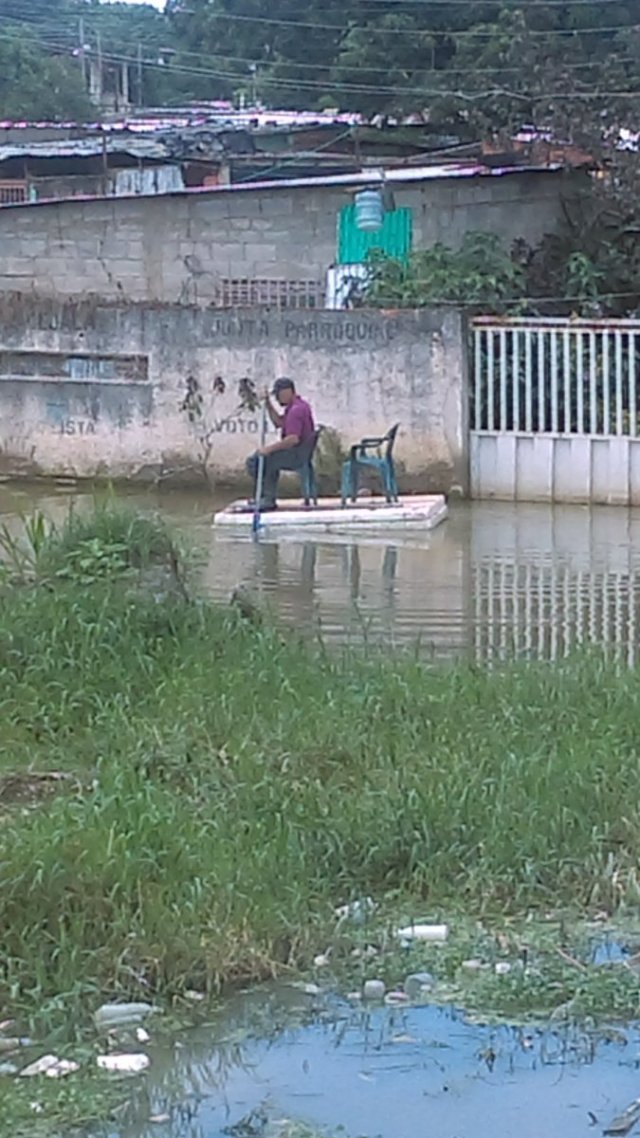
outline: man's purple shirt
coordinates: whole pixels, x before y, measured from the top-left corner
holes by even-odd
[[[304,399],[296,395],[293,401],[283,410],[282,439],[292,435],[297,435],[300,444],[306,442],[313,436],[315,429],[313,414],[310,406]]]

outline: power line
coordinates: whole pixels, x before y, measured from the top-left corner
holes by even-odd
[[[287,67],[333,74],[337,71],[354,72],[370,72],[377,75],[383,70],[383,65],[367,65],[332,62],[324,64],[284,59],[272,59],[229,55],[225,53],[222,57],[226,63],[236,63],[244,65]],[[506,67],[499,63],[491,67],[478,68],[456,67],[452,60],[448,68],[438,69],[428,69],[432,74],[443,77],[465,75],[520,74],[521,67]],[[60,34],[48,33],[47,41],[39,40],[44,46],[52,47],[54,38],[56,50],[68,46],[74,49],[77,47],[77,31],[69,33],[67,39],[61,38],[65,33]],[[573,70],[586,70],[603,66],[603,59],[591,59],[580,62],[570,61],[561,61],[556,59],[553,66]],[[171,63],[170,68],[173,73],[189,73],[208,74],[210,69],[198,68],[187,68],[177,63]],[[618,65],[631,65],[638,62],[634,57],[614,57],[613,62]],[[202,53],[180,51],[180,58],[202,59]],[[154,66],[153,61],[143,59],[144,67]],[[165,72],[169,65],[162,63],[162,67]],[[227,76],[237,78],[234,73],[229,72]],[[8,18],[0,13],[0,20]],[[376,84],[376,90],[383,90],[380,86]],[[399,89],[395,86],[386,90]]]
[[[442,87],[408,86],[376,84],[329,82],[313,79],[290,78],[274,76],[273,83],[281,87],[326,92],[333,89],[340,93],[369,94],[389,94],[397,97],[407,95],[435,98],[448,97],[469,102],[497,96],[525,101],[539,101],[544,98],[580,101],[607,98],[633,99],[638,97],[638,92],[625,90],[607,91],[550,91],[527,94],[510,91],[501,87],[469,92]],[[171,73],[239,83],[239,73],[218,68],[188,66],[174,62],[171,66]],[[114,63],[136,65],[139,59],[120,53],[107,53],[104,60]],[[57,36],[54,43],[51,39],[38,41],[44,46],[57,52],[70,49],[68,43]],[[454,66],[435,74],[450,83],[452,76],[465,73],[465,69],[458,69]],[[329,66],[297,64],[289,61],[281,61],[280,66],[293,68],[318,66],[329,73],[333,68]],[[505,69],[499,67],[480,70],[468,69],[469,74],[482,73],[486,74],[501,73],[517,69]],[[156,63],[146,60],[143,66],[167,73],[167,66],[162,63]],[[598,60],[581,64],[566,64],[565,66],[579,69],[597,66]],[[245,65],[260,62],[243,57],[230,57]],[[0,33],[5,38],[11,33]],[[197,53],[188,53],[197,58]]]
[[[471,92],[442,87],[410,86],[332,82],[324,82],[314,79],[289,78],[274,76],[273,83],[281,87],[321,92],[332,90],[342,93],[365,94],[388,94],[396,96],[410,95],[434,98],[448,97],[470,102],[498,96],[529,102],[544,99],[576,100],[581,101],[606,98],[618,98],[627,99],[640,98],[640,92],[624,90],[592,91],[547,91],[532,93],[514,92],[499,86]],[[170,66],[172,73],[233,82],[237,84],[241,76],[236,72],[223,70],[219,68],[191,67],[174,63]],[[138,58],[121,53],[104,52],[105,63],[137,65]],[[167,73],[166,65],[145,60],[145,68]],[[44,46],[56,51],[64,50],[68,45],[59,42],[41,41]],[[448,71],[439,73],[445,80],[450,79]],[[0,32],[0,38],[10,38],[10,33]],[[295,67],[294,63],[285,65]]]
[[[397,95],[414,94],[435,97],[447,96],[472,101],[497,95],[516,98],[522,101],[538,100],[542,98],[570,100],[583,100],[607,98],[633,98],[640,99],[640,91],[585,91],[581,92],[549,91],[529,95],[496,88],[471,93],[443,88],[409,87],[333,83],[329,84],[315,80],[274,78],[273,82],[279,86],[286,86],[296,89],[303,88],[318,91],[325,91],[330,87],[340,91],[367,94],[387,93]],[[177,66],[176,70],[181,74],[197,75],[233,81],[237,83],[240,78],[237,73],[218,70]],[[133,57],[110,53],[104,58],[117,63],[132,63],[136,61]],[[149,63],[144,66],[166,70],[164,65]]]
[[[368,72],[378,75],[385,69],[383,64],[367,65],[332,62],[324,64],[285,59],[274,59],[229,55],[225,53],[219,57],[226,63],[239,63],[247,66],[288,67],[310,71],[319,71],[325,73],[339,71],[352,72]],[[456,67],[454,61],[445,69],[425,68],[427,72],[435,75],[444,76],[451,73],[458,75],[495,74],[521,74],[522,66],[504,67],[500,62],[491,67],[478,68],[468,67]],[[601,66],[602,60],[587,60],[580,62],[554,60],[554,67],[582,70]],[[180,59],[189,58],[202,61],[202,52],[181,52]],[[634,64],[638,62],[634,57],[616,57],[615,62],[621,65]],[[416,67],[409,68],[398,65],[401,70],[424,70]],[[181,65],[170,63],[171,71]]]
[[[344,24],[326,24],[321,22],[294,20],[236,13],[214,12],[214,19],[222,21],[255,23],[276,26],[320,30],[330,30],[346,33],[353,31],[360,31],[370,34],[377,31],[385,35],[409,35],[415,38],[416,34],[430,35],[454,40],[468,38],[495,38],[496,27],[486,27],[451,30],[444,28],[378,28],[364,25]],[[640,22],[602,26],[591,25],[577,28],[525,29],[526,35],[551,39],[557,37],[569,37],[578,38],[584,35],[597,35],[640,30]],[[77,21],[70,15],[55,21],[44,21],[26,18],[22,15],[3,14],[0,18],[7,19],[17,24],[26,23],[34,29],[48,27],[59,29],[64,20],[72,21],[77,28]],[[92,19],[101,20],[97,13],[87,13],[83,18],[88,28]],[[558,0],[559,6],[565,7],[573,0]],[[539,0],[540,7],[546,7],[546,0]],[[390,0],[375,0],[386,3]],[[459,0],[467,5],[468,0]],[[610,0],[617,3],[621,0]]]
[[[277,59],[276,60],[249,58],[242,56],[231,56],[224,54],[224,62],[233,62],[248,65],[289,68],[319,71],[326,73],[338,71],[357,72],[370,72],[378,75],[385,70],[384,64],[365,66],[358,64],[341,64],[337,63],[319,64],[310,64],[293,60]],[[492,67],[478,68],[459,68],[453,63],[444,69],[425,68],[426,73],[444,77],[448,75],[511,74],[521,74],[522,67],[505,67],[498,63]],[[553,59],[554,69],[560,68],[574,70],[582,70],[598,67],[602,61],[598,60],[591,60],[583,62],[565,62]],[[619,57],[614,62],[622,65],[639,63],[634,57]],[[414,67],[409,68],[398,65],[400,70],[420,71],[424,69]],[[194,58],[201,58],[200,53],[182,53]]]
[[[349,32],[356,31],[369,33],[378,31],[385,35],[411,35],[414,39],[417,31],[425,35],[443,36],[447,39],[493,39],[498,28],[461,28],[456,32],[444,27],[422,28],[404,27],[372,27],[343,24],[326,24],[297,19],[277,19],[270,16],[246,16],[235,13],[231,14],[220,11],[213,18],[242,23],[275,25],[279,27],[304,27],[322,31],[335,32]],[[566,28],[556,27],[549,31],[542,31],[538,28],[527,29],[527,35],[544,36],[560,35],[565,36],[598,35],[634,31],[638,24],[616,24],[608,27],[594,27]]]
[[[472,92],[441,86],[433,87],[354,83],[274,76],[272,82],[281,88],[302,89],[312,92],[326,92],[333,89],[338,93],[368,95],[386,94],[398,97],[409,95],[430,98],[447,97],[468,102],[473,102],[492,97],[512,98],[521,102],[538,102],[544,99],[561,99],[565,101],[586,101],[607,98],[631,99],[640,98],[639,91],[619,90],[597,91],[546,91],[530,93],[511,91],[501,86]],[[171,66],[171,73],[236,83],[242,78],[236,71],[226,71],[220,68],[194,67],[174,63]],[[106,52],[103,59],[114,64],[138,65],[138,58],[120,53]],[[56,52],[68,50],[67,42],[42,40],[42,45]],[[166,65],[145,60],[145,68],[167,73]],[[457,73],[452,69],[438,73],[444,80],[450,82],[451,73]],[[0,32],[0,38],[12,38],[10,33]],[[295,68],[295,63],[282,64]]]

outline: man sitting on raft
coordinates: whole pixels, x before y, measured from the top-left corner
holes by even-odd
[[[269,391],[265,391],[264,398],[271,423],[282,433],[280,439],[261,448],[247,459],[246,468],[254,482],[253,505],[257,491],[257,480],[260,454],[264,455],[264,466],[262,499],[259,505],[261,511],[275,509],[280,471],[298,471],[308,459],[315,433],[315,424],[310,404],[299,396],[291,379],[282,377],[275,382],[272,393],[279,405],[277,409],[273,406]]]

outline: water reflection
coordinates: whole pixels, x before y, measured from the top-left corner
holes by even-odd
[[[329,643],[365,640],[397,648],[419,642],[422,652],[438,658],[467,655],[482,663],[515,655],[530,658],[560,658],[584,644],[604,645],[618,659],[633,663],[637,657],[640,586],[640,511],[616,507],[568,507],[484,502],[452,505],[450,520],[423,538],[349,540],[325,535],[315,540],[233,538],[211,528],[212,513],[223,503],[195,493],[149,493],[132,495],[143,508],[158,508],[196,539],[204,554],[203,583],[212,596],[224,600],[238,583],[250,588],[280,619],[301,630],[320,635]],[[17,511],[38,507],[60,520],[73,500],[81,509],[84,501],[73,488],[60,489],[7,486],[0,488],[0,513],[15,528]]]
[[[348,1134],[380,1135],[384,1138],[415,1138],[415,1134],[455,1135],[459,1138],[539,1138],[540,1134],[577,1138],[586,1132],[594,1116],[602,1124],[637,1094],[637,1029],[633,1025],[599,1038],[595,1031],[569,1026],[549,1029],[475,1024],[454,1008],[371,1009],[356,1007],[329,995],[313,1000],[299,996],[297,1003],[275,991],[235,999],[218,1019],[184,1035],[176,1047],[154,1049],[151,1073],[135,1108],[112,1133],[113,1138],[220,1138],[254,1111],[275,1119],[297,1119],[333,1130],[342,1124]],[[164,1127],[148,1119],[169,1116]]]

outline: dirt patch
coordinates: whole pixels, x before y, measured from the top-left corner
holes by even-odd
[[[27,771],[8,774],[0,777],[0,811],[18,806],[29,807],[36,806],[43,800],[65,788],[69,788],[78,785],[77,779],[70,774],[63,772],[48,772],[40,773]]]

